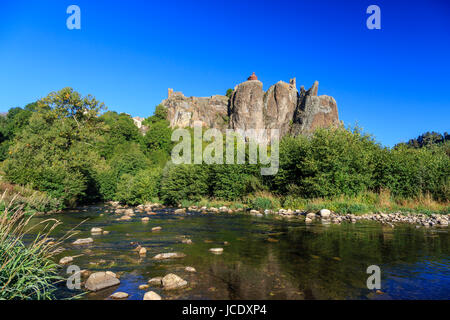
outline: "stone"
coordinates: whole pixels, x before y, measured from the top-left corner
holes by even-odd
[[[306,218],[308,218],[312,220],[314,220],[316,216],[316,214],[314,213],[308,213],[306,216]]]
[[[223,250],[225,249],[221,248],[210,248],[209,250],[210,252],[215,254],[219,254],[223,253]]]
[[[106,274],[113,277],[118,278],[118,276],[116,275],[117,274],[111,271],[106,271]]]
[[[180,208],[182,209],[176,209],[174,212],[174,214],[181,214],[186,213],[186,209],[184,208]]]
[[[64,257],[60,259],[59,263],[60,265],[64,265],[69,263],[73,261],[73,257],[69,256],[65,257]]]
[[[185,268],[185,271],[190,272],[196,272],[196,269],[192,267],[188,266]]]
[[[148,282],[149,285],[154,286],[162,286],[162,277],[157,277],[150,279]]]
[[[149,285],[147,284],[141,284],[143,285],[139,285],[138,289],[143,290],[145,290],[149,288]]]
[[[98,272],[91,274],[86,282],[85,286],[87,290],[93,291],[97,291],[120,284],[120,280],[105,272]]]
[[[164,253],[158,254],[152,258],[155,260],[159,260],[174,259],[183,258],[187,256],[183,253],[177,252],[173,252],[171,253]]]
[[[103,233],[105,235],[109,234],[111,232],[104,230]]]
[[[250,214],[252,215],[256,215],[260,214],[260,212],[256,210],[250,210]]]
[[[305,223],[312,223],[313,221],[313,220],[307,217],[305,219]]]
[[[78,239],[71,244],[75,245],[84,245],[92,243],[94,240],[91,238],[87,238],[83,239]]]
[[[140,220],[142,220],[142,222],[148,222],[150,219],[148,217],[144,217]]]
[[[162,229],[162,227],[158,226],[156,227],[154,227],[151,229],[153,233],[154,232],[161,231]]]
[[[191,239],[183,239],[182,242],[184,244],[192,244],[193,243]]]
[[[93,234],[97,234],[102,233],[103,230],[102,229],[97,227],[93,227],[91,230],[92,235]]]
[[[188,283],[177,275],[171,273],[162,278],[162,285],[164,290],[174,290],[184,288],[186,287]]]
[[[319,216],[320,214],[321,218],[328,219],[330,217],[331,213],[331,211],[327,209],[322,209],[319,212]]]
[[[220,212],[218,208],[212,207],[211,207],[207,210],[210,212],[215,213],[219,213]]]
[[[139,255],[143,256],[146,255],[147,251],[147,249],[143,247],[141,247],[139,251]]]
[[[144,294],[143,300],[162,300],[161,296],[156,293],[153,291],[149,291]]]
[[[109,297],[112,299],[124,299],[129,297],[128,293],[122,292],[116,292]]]

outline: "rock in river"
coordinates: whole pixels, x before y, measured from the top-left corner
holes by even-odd
[[[162,278],[162,284],[164,289],[167,290],[174,290],[183,288],[187,286],[187,281],[184,280],[178,276],[174,274],[169,274]]]
[[[109,297],[112,299],[123,299],[128,298],[129,295],[127,293],[123,292],[116,292]]]
[[[93,227],[91,230],[91,233],[94,234],[98,234],[102,233],[103,230],[102,229],[97,227]]]
[[[186,255],[183,253],[177,252],[173,252],[171,253],[165,253],[157,254],[157,255],[153,257],[153,259],[158,260],[172,259],[177,258],[184,258]]]
[[[158,226],[157,227],[153,227],[152,229],[152,233],[153,232],[161,231],[162,229],[162,227]]]
[[[154,286],[162,286],[162,277],[157,277],[150,279],[148,282],[149,285]]]
[[[144,294],[143,300],[162,300],[162,298],[156,293],[152,291],[149,291]]]
[[[215,254],[219,254],[223,253],[223,248],[212,248],[210,249],[209,250],[209,251]]]
[[[78,239],[72,243],[75,245],[82,245],[89,244],[93,242],[93,239],[91,238],[87,238],[83,239]]]
[[[69,263],[73,261],[73,257],[69,256],[65,257],[64,256],[61,260],[60,258],[59,264],[62,265]]]
[[[85,286],[87,290],[93,291],[97,291],[120,284],[120,280],[113,276],[104,272],[97,272],[92,274],[91,274],[86,282]]]
[[[193,267],[187,266],[185,269],[185,271],[190,272],[196,272],[196,269]]]

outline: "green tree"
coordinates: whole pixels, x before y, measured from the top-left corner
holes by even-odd
[[[95,192],[95,181],[94,176],[95,168],[103,162],[95,147],[98,142],[103,131],[103,125],[98,116],[104,105],[91,96],[81,97],[81,95],[70,88],[65,88],[57,92],[52,92],[48,96],[37,102],[36,111],[31,114],[28,125],[15,137],[14,142],[4,163],[5,176],[9,181],[20,184],[29,184],[36,189],[47,192],[50,196],[63,199],[66,205],[73,205],[78,202],[97,196]]]

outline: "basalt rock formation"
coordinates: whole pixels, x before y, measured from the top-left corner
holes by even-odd
[[[340,125],[336,101],[333,97],[324,95],[318,96],[318,84],[317,80],[309,90],[305,90],[303,86],[297,91],[295,78],[288,83],[280,81],[264,92],[262,82],[253,74],[248,80],[236,86],[230,97],[218,95],[207,97],[186,97],[180,92],[174,92],[169,88],[169,97],[160,103],[167,108],[171,127],[192,127],[196,121],[200,121],[203,126],[222,130],[229,129],[241,130],[256,129],[278,129],[281,137],[287,134],[295,135],[312,133],[316,128]],[[267,137],[257,136],[256,140],[267,139]]]

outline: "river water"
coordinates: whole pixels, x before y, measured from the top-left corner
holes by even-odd
[[[146,291],[153,290],[166,299],[450,299],[450,239],[448,228],[427,228],[410,225],[398,225],[394,228],[370,221],[339,225],[316,223],[307,225],[302,221],[294,219],[288,221],[271,217],[258,218],[244,214],[213,214],[189,213],[176,216],[171,209],[154,210],[158,214],[151,216],[139,212],[131,221],[117,221],[118,215],[104,212],[109,208],[98,206],[90,206],[81,210],[71,211],[51,216],[63,222],[51,236],[58,238],[85,220],[77,229],[80,233],[63,244],[65,251],[56,257],[77,256],[72,264],[91,271],[113,271],[120,276],[120,285],[94,293],[85,293],[80,299],[106,299],[114,292],[121,291],[129,294],[129,299],[142,299]],[[146,284],[150,278],[163,276],[173,272],[187,281],[190,285],[185,289],[174,292],[166,292],[160,288],[138,289],[139,285]],[[375,264],[381,268],[381,294],[367,288],[367,267]],[[186,254],[186,258],[156,262],[151,257],[162,252],[181,252]],[[57,297],[64,298],[80,294],[81,290],[72,291],[67,289],[64,282],[58,285]],[[93,237],[94,241],[91,245],[75,246],[71,244],[77,238]],[[140,257],[131,243],[138,243],[148,250],[145,257]],[[90,234],[91,227],[100,227],[110,233],[94,236]],[[225,249],[221,255],[212,254],[209,249],[219,247]],[[183,235],[192,240],[192,244],[182,244]],[[184,270],[186,266],[194,267],[197,272],[193,273]],[[34,224],[50,216],[32,218]],[[151,227],[162,226],[162,231],[152,232]],[[141,217],[149,216],[151,221],[143,223]],[[67,265],[59,271],[66,277]]]

